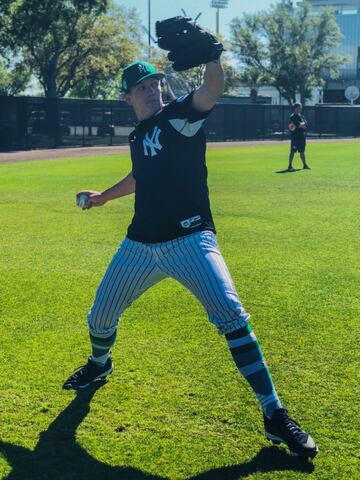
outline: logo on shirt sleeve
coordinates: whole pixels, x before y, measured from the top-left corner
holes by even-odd
[[[159,141],[159,136],[161,132],[161,130],[159,127],[155,126],[153,131],[151,135],[151,137],[149,137],[149,132],[147,132],[144,139],[143,138],[144,155],[146,156],[150,156],[152,157],[157,155],[158,153],[156,149],[160,151],[162,148],[162,146]]]

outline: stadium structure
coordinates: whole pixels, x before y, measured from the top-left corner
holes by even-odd
[[[344,93],[346,88],[350,86],[356,86],[360,89],[360,0],[310,0],[312,7],[315,12],[325,7],[330,7],[334,10],[335,18],[343,36],[340,45],[334,51],[334,53],[348,56],[349,60],[341,69],[339,78],[336,80],[327,79],[323,92],[323,101],[327,103],[343,103],[347,102]]]

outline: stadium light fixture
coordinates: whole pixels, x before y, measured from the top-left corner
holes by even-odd
[[[211,6],[212,8],[216,8],[216,33],[218,36],[219,32],[219,10],[222,9],[227,8],[228,6],[229,0],[211,0]]]

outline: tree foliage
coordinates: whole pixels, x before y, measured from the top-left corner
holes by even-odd
[[[121,62],[126,62],[131,56],[131,51],[137,51],[136,22],[134,13],[126,8],[118,9],[119,18],[106,14],[109,7],[108,0],[31,0],[3,0],[0,6],[0,12],[6,20],[6,43],[13,52],[22,52],[27,64],[42,86],[47,97],[62,97],[78,85],[82,85],[82,91],[97,96],[96,82],[105,82],[116,73],[116,67],[121,69]]]
[[[179,72],[174,71],[171,66],[172,64],[162,52],[160,51],[154,53],[154,57],[150,60],[159,70],[165,72],[168,85],[175,96],[181,94],[188,93],[200,86],[202,82],[205,70],[205,65],[201,65],[185,71]],[[241,80],[240,76],[236,70],[231,64],[227,55],[223,54],[221,58],[221,62],[224,70],[225,78],[225,83],[224,94],[231,94],[240,84]]]
[[[339,28],[336,23],[331,10],[325,8],[318,14],[313,14],[309,2],[303,2],[294,10],[291,2],[282,2],[274,6],[268,11],[252,15],[244,15],[243,19],[235,18],[231,24],[231,42],[233,51],[244,68],[243,75],[248,78],[262,78],[269,85],[274,86],[285,99],[291,104],[296,101],[296,93],[300,94],[302,104],[311,97],[312,87],[324,85],[324,71],[332,78],[337,76],[339,67],[346,61],[346,57],[334,54],[333,49],[338,45],[341,35]]]
[[[23,92],[28,84],[30,79],[31,74],[25,63],[20,61],[14,63],[2,56],[0,56],[0,96],[13,96]]]
[[[91,31],[90,35],[82,39],[78,48],[89,53],[86,59],[79,68],[72,82],[70,96],[84,98],[110,98],[115,99],[119,97],[120,77],[125,66],[138,58],[141,53],[142,42],[140,33],[141,29],[140,22],[135,10],[122,7],[114,7],[105,15],[99,16]]]

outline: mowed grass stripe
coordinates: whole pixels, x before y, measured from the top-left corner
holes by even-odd
[[[1,276],[0,315],[0,361],[2,373],[0,401],[0,478],[6,478],[12,469],[15,478],[47,479],[50,471],[53,478],[127,478],[145,480],[145,474],[152,474],[154,479],[234,480],[242,476],[257,479],[300,479],[310,470],[273,448],[263,439],[261,416],[255,397],[235,368],[225,342],[207,320],[200,304],[182,287],[168,279],[147,292],[124,314],[113,354],[116,369],[106,385],[94,393],[88,413],[86,396],[81,403],[73,392],[62,392],[61,384],[74,368],[84,362],[90,350],[85,317],[94,297],[95,290],[132,217],[133,197],[128,197],[85,213],[75,207],[75,193],[82,188],[102,189],[115,183],[131,169],[130,157],[121,155],[0,165]],[[285,174],[274,173],[287,167],[288,144],[208,150],[209,186],[220,246],[246,309],[252,314],[251,323],[264,351],[280,395],[296,419],[313,434],[320,448],[311,479],[356,479],[359,436],[358,406],[359,318],[359,222],[360,144],[346,143],[308,144],[307,156],[312,170]],[[293,166],[300,168],[298,157]]]

